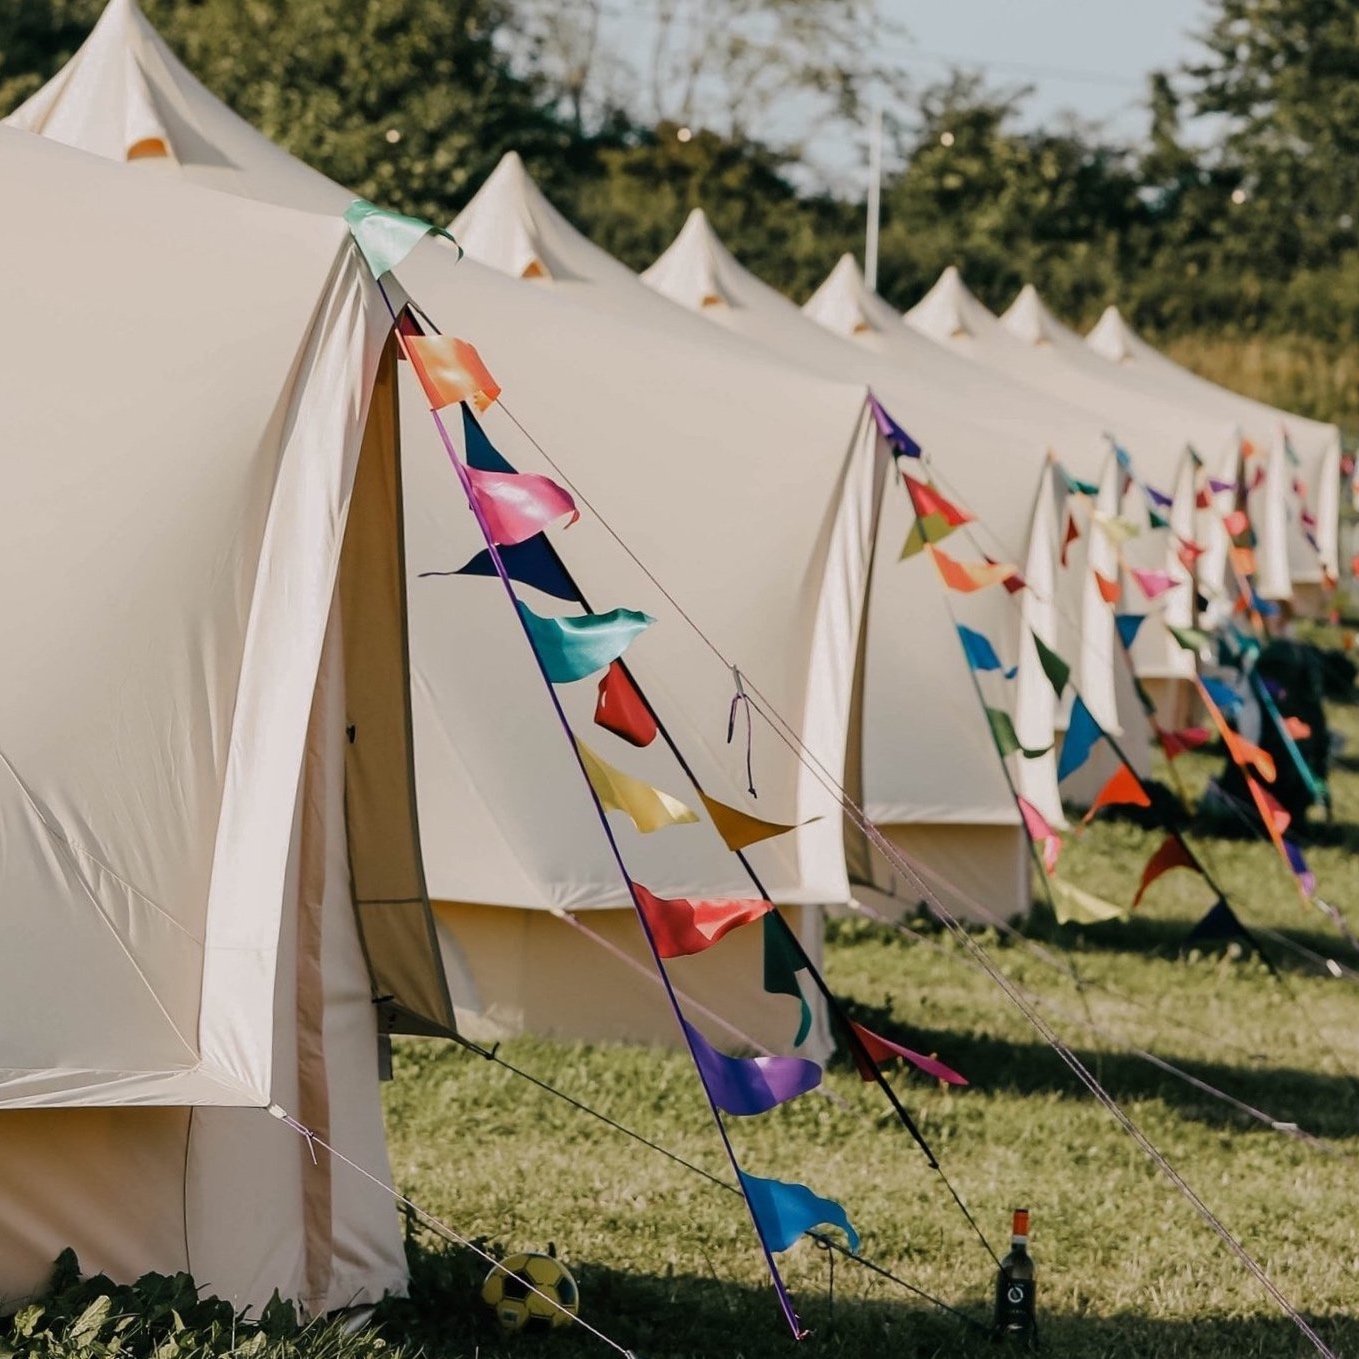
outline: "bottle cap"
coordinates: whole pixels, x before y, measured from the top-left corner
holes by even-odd
[[[1030,1211],[1026,1207],[1013,1210],[1013,1218],[1012,1235],[1027,1237],[1029,1233],[1029,1225]]]

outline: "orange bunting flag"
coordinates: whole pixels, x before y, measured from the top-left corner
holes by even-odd
[[[1151,806],[1151,800],[1144,787],[1131,768],[1124,765],[1112,776],[1096,796],[1084,818],[1084,823],[1089,823],[1102,807],[1116,805]]]
[[[1060,554],[1060,565],[1065,568],[1068,564],[1068,554],[1070,546],[1080,538],[1080,532],[1073,514],[1068,510],[1066,527]]]
[[[640,884],[633,882],[632,889],[660,957],[666,959],[693,955],[706,950],[734,929],[757,920],[773,909],[771,902],[759,899],[709,900],[669,899],[656,896]]]
[[[1291,815],[1271,793],[1248,773],[1246,780],[1261,817],[1272,836],[1281,837],[1288,828],[1292,820]]]
[[[1179,538],[1177,549],[1177,556],[1184,569],[1192,575],[1195,570],[1198,559],[1208,550],[1199,544],[1187,539]]]
[[[1284,728],[1288,735],[1295,741],[1305,740],[1311,736],[1312,729],[1308,723],[1296,716],[1289,716],[1284,719]]]
[[[1120,598],[1121,592],[1120,584],[1116,579],[1112,580],[1104,576],[1099,571],[1091,571],[1102,599],[1109,604],[1116,604]]]
[[[961,562],[950,557],[935,545],[929,545],[928,549],[933,558],[942,580],[947,587],[962,592],[972,592],[997,584],[1003,584],[1016,574],[1015,568],[1009,564]]]
[[[700,797],[718,833],[732,852],[736,853],[756,843],[785,834],[820,819],[815,817],[806,822],[789,824],[766,821],[729,806],[709,796],[700,789]]]
[[[1199,864],[1178,834],[1170,834],[1145,866],[1132,906],[1133,911],[1137,909],[1146,891],[1159,877],[1177,868],[1187,868],[1199,872]]]
[[[1240,456],[1244,459],[1248,459],[1256,454],[1256,447],[1252,441],[1248,438],[1243,437],[1240,442]]]
[[[1252,576],[1256,570],[1256,556],[1253,548],[1233,546],[1230,550],[1230,558],[1233,569],[1237,575],[1244,577]]]
[[[1201,698],[1217,730],[1233,761],[1249,779],[1249,769],[1253,768],[1266,782],[1274,782],[1277,772],[1273,757],[1261,748],[1246,740],[1233,730],[1201,680],[1196,679],[1195,683]]]
[[[478,413],[483,412],[497,400],[502,390],[488,371],[476,349],[468,342],[454,337],[403,332],[403,346],[433,410],[469,401]]]

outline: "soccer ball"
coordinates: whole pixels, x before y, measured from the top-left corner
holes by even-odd
[[[494,1311],[501,1328],[508,1333],[527,1329],[544,1329],[568,1325],[579,1312],[579,1294],[574,1278],[562,1262],[553,1256],[539,1253],[520,1252],[509,1256],[488,1274],[481,1291],[482,1300]]]

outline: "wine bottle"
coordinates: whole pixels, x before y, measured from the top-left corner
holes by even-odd
[[[1000,1264],[997,1279],[995,1307],[994,1335],[997,1340],[1014,1340],[1032,1349],[1037,1344],[1037,1332],[1035,1305],[1035,1268],[1028,1250],[1029,1209],[1015,1209],[1013,1215],[1011,1248]]]

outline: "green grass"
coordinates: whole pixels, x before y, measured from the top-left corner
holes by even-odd
[[[1156,883],[1136,921],[1090,928],[1060,927],[1040,912],[1029,930],[1082,974],[1086,994],[1024,947],[989,934],[977,936],[1011,980],[1043,997],[1053,1022],[1101,1080],[1341,1355],[1359,1353],[1354,1283],[1359,1264],[1359,1095],[1348,1071],[1359,1071],[1358,984],[1326,977],[1275,949],[1282,980],[1249,954],[1182,953],[1182,936],[1212,900],[1192,874],[1176,872]],[[1312,1350],[1105,1111],[1095,1104],[952,938],[915,921],[923,939],[850,920],[832,927],[827,962],[831,983],[864,1017],[964,1070],[974,1085],[957,1092],[900,1073],[893,1078],[959,1191],[998,1246],[1015,1203],[1032,1207],[1045,1350],[1059,1359],[1305,1355]],[[555,1247],[578,1275],[586,1318],[641,1356],[761,1358],[790,1352],[740,1200],[485,1061],[453,1047],[414,1040],[399,1044],[386,1099],[394,1175],[403,1192],[494,1252]],[[874,1092],[840,1066],[826,1080],[834,1099],[811,1096],[732,1129],[743,1164],[754,1172],[804,1180],[847,1205],[872,1259],[980,1320],[987,1314],[993,1267],[933,1172]],[[724,1179],[729,1174],[687,1058],[671,1051],[564,1045],[526,1039],[504,1045],[501,1054]],[[805,1241],[781,1259],[816,1352],[832,1356],[968,1356],[994,1353],[989,1342],[890,1283],[838,1260],[832,1308],[828,1254]],[[485,1265],[421,1231],[412,1238],[413,1298],[386,1304],[378,1320],[384,1353],[447,1359],[605,1355],[607,1348],[579,1330],[505,1339],[475,1297]],[[1251,925],[1267,926],[1350,962],[1318,913],[1306,914],[1268,844],[1191,834]],[[1159,836],[1125,824],[1098,823],[1066,848],[1064,872],[1093,891],[1126,901]],[[1337,823],[1308,851],[1325,896],[1339,906],[1359,904],[1359,768],[1352,757],[1334,772]],[[1149,1048],[1238,1097],[1327,1139],[1328,1151],[1285,1138],[1126,1053],[1127,1044]],[[278,1359],[375,1359],[374,1334],[341,1341],[333,1331],[250,1343]],[[1176,766],[1195,789],[1218,764],[1202,753]],[[1359,709],[1337,708],[1333,720],[1359,753]],[[64,1343],[58,1327],[45,1355],[104,1353]],[[1085,1008],[1113,1042],[1084,1030]]]

